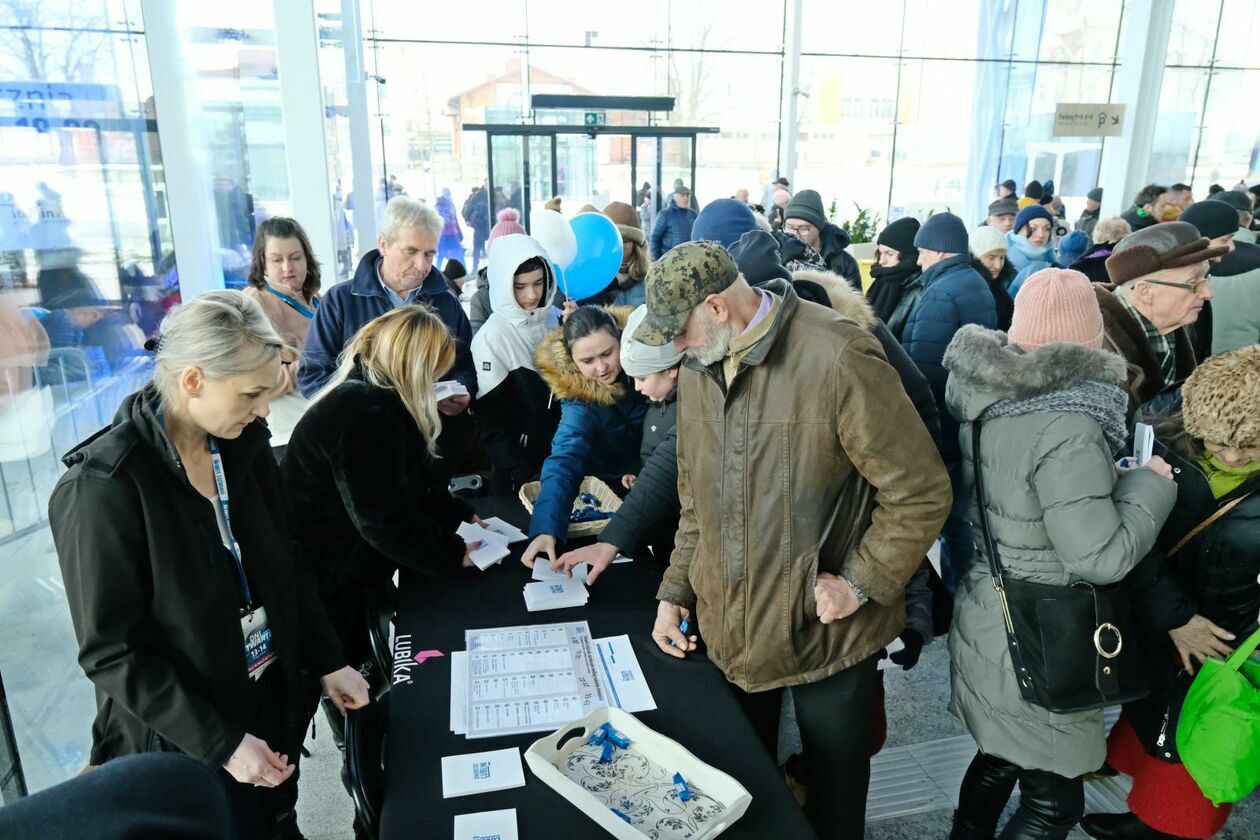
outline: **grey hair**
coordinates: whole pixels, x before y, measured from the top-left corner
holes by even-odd
[[[437,212],[427,205],[407,196],[396,196],[387,203],[380,226],[380,234],[388,245],[397,241],[403,230],[417,228],[426,230],[436,238],[440,237],[443,226],[443,221]]]
[[[1131,225],[1119,215],[1098,221],[1093,229],[1092,240],[1094,244],[1116,243],[1128,236],[1132,231]]]
[[[179,379],[185,368],[198,367],[208,379],[220,379],[257,370],[280,356],[285,345],[257,301],[234,289],[206,293],[172,311],[162,322],[158,339],[153,381],[165,403],[174,404],[179,394]]]

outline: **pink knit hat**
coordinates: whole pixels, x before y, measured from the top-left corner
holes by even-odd
[[[513,208],[505,208],[499,212],[497,218],[498,222],[490,231],[487,241],[487,250],[498,236],[513,234],[527,234],[526,230],[519,223],[519,212]]]
[[[1012,324],[1008,334],[1010,342],[1028,350],[1059,342],[1073,343],[1097,349],[1103,348],[1104,324],[1094,288],[1084,274],[1069,269],[1047,268],[1033,274],[1024,283],[1016,296]]]

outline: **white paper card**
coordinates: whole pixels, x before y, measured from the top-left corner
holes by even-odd
[[[450,729],[453,734],[466,734],[467,693],[468,655],[466,651],[452,651],[450,655],[451,669]]]
[[[501,810],[459,815],[454,817],[454,840],[518,840],[516,809]]]
[[[618,553],[613,560],[613,564],[626,563],[633,562],[633,558]]]
[[[493,517],[482,520],[489,530],[505,538],[509,544],[524,541],[528,539],[527,534],[509,523],[497,517]]]
[[[609,693],[609,704],[631,713],[655,710],[657,706],[639,664],[628,635],[593,640]]]
[[[481,544],[471,552],[470,557],[473,563],[478,569],[483,570],[507,557],[510,553],[507,542],[507,538],[487,528],[483,528],[476,524],[466,522],[460,524],[456,532],[467,544]]]
[[[469,395],[467,388],[460,382],[453,380],[437,382],[435,386],[436,401],[439,402],[452,397]]]
[[[941,575],[941,542],[937,539],[930,547],[927,553],[927,558],[939,578]]]
[[[1144,423],[1135,423],[1134,454],[1139,467],[1146,465],[1152,457],[1155,439],[1153,427]]]
[[[519,747],[508,749],[445,757],[441,758],[443,797],[448,798],[520,787],[525,783]]]
[[[550,563],[544,556],[540,556],[535,561],[532,574],[533,581],[559,581],[574,580],[585,583],[589,569],[588,565],[584,563],[576,565],[571,570],[572,578],[566,577],[563,567],[554,570],[550,567]]]

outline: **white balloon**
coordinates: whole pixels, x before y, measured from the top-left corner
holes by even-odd
[[[552,262],[564,269],[576,258],[577,242],[573,231],[568,221],[561,213],[551,210],[542,210],[531,213],[531,234],[544,248]]]

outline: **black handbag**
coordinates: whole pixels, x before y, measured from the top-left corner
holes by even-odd
[[[1009,651],[1023,700],[1057,713],[1097,709],[1141,699],[1148,693],[1142,661],[1123,583],[1104,586],[1078,581],[1064,587],[1005,577],[988,521],[980,456],[981,423],[977,418],[972,427],[972,455],[979,522],[991,575],[1004,617]]]

